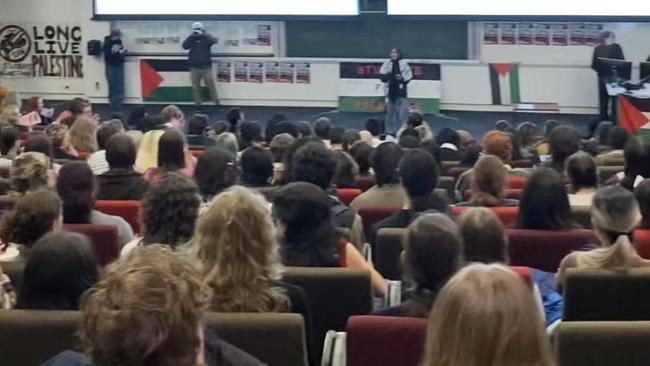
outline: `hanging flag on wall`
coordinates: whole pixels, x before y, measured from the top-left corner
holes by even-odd
[[[519,65],[515,63],[491,63],[489,67],[492,101],[492,105],[507,105],[521,103],[519,73]]]
[[[141,84],[143,101],[148,102],[191,102],[193,99],[191,86],[189,84],[189,67],[187,59],[142,59],[140,62]],[[204,91],[204,98],[207,98],[209,94],[206,87]]]

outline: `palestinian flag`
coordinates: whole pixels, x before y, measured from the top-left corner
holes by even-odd
[[[381,113],[386,111],[385,98],[385,87],[380,78],[381,63],[340,62],[339,97],[338,110],[344,112],[364,112]],[[407,90],[408,99],[413,109],[417,109],[426,114],[438,114],[440,109],[441,89],[440,64],[410,64],[413,74],[413,79],[408,83]]]
[[[492,102],[493,105],[508,105],[521,103],[519,73],[519,65],[514,63],[491,63],[489,67]]]
[[[639,99],[622,95],[617,96],[618,108],[618,121],[619,125],[630,133],[650,137],[650,120],[649,113],[642,112],[642,110],[650,110],[650,102],[646,99]]]
[[[190,77],[188,59],[141,59],[140,64],[142,99],[146,102],[176,103],[193,102],[193,97]],[[208,88],[202,87],[203,100],[210,100]]]

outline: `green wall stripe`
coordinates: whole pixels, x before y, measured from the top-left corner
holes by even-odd
[[[513,104],[517,103],[521,103],[520,89],[519,70],[519,66],[517,63],[513,68],[509,74],[510,89],[511,97],[511,103]]]

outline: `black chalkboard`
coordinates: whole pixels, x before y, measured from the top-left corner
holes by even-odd
[[[344,58],[386,58],[390,49],[396,47],[402,50],[405,58],[416,59],[468,59],[467,47],[468,40],[467,22],[461,21],[414,20],[398,19],[381,14],[364,14],[351,20],[286,21],[287,57]]]

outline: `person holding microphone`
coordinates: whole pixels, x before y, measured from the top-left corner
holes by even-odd
[[[184,50],[189,50],[189,61],[191,81],[193,90],[193,97],[196,106],[202,106],[201,85],[202,80],[206,85],[210,92],[210,96],[215,105],[219,105],[218,95],[212,74],[211,48],[219,41],[205,31],[203,23],[199,22],[192,23],[192,33],[182,44]]]
[[[614,33],[610,31],[604,31],[600,34],[601,44],[595,48],[593,53],[591,67],[598,75],[599,110],[599,115],[600,121],[614,121],[616,118],[616,101],[612,100],[608,94],[606,85],[609,81],[610,71],[602,65],[600,58],[625,60],[621,46],[616,41],[616,37]],[[610,104],[612,110],[610,115],[610,105]]]
[[[413,76],[410,66],[402,57],[401,52],[395,48],[390,51],[390,59],[385,62],[380,69],[381,81],[384,82],[387,90],[386,103],[387,107],[386,128],[385,132],[390,134],[395,135],[402,124],[407,120],[408,116],[409,106],[407,96],[407,85],[412,80]]]

